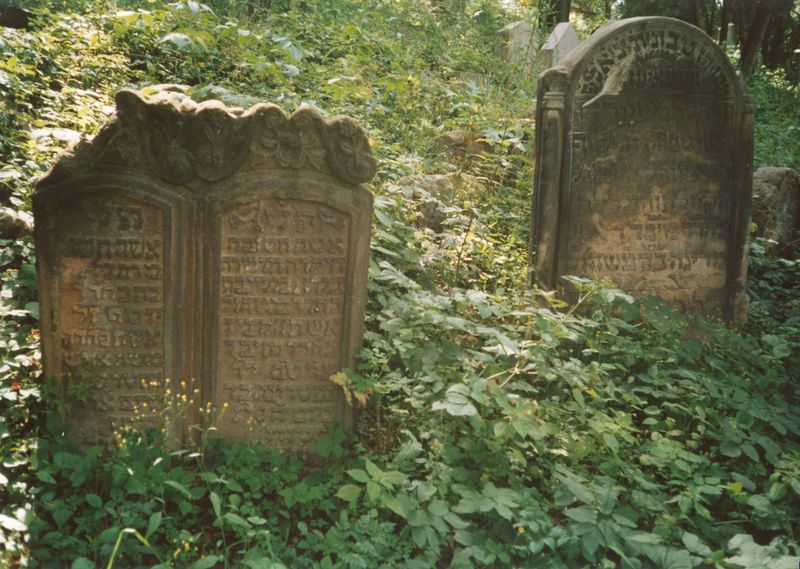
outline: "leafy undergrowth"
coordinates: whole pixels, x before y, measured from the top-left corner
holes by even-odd
[[[379,160],[364,350],[348,387],[367,400],[353,436],[332,428],[317,446],[327,465],[312,468],[268,448],[215,441],[208,423],[198,445],[175,451],[157,430],[125,429],[111,448],[74,449],[61,437],[60,402],[40,379],[34,251],[27,236],[2,241],[0,305],[0,457],[0,564],[36,567],[410,567],[473,567],[797,568],[800,513],[800,416],[797,410],[800,361],[800,250],[787,245],[781,258],[763,241],[753,244],[751,259],[751,319],[741,333],[712,322],[686,319],[652,299],[639,300],[610,287],[575,278],[580,301],[568,306],[546,291],[524,289],[530,184],[529,139],[533,84],[494,59],[493,33],[512,17],[493,2],[440,2],[438,12],[421,0],[303,2],[247,20],[244,5],[134,2],[113,10],[96,1],[85,11],[62,1],[62,12],[43,10],[37,30],[0,32],[0,82],[4,87],[0,134],[4,164],[0,170],[0,199],[17,214],[28,212],[34,180],[78,134],[93,134],[111,111],[111,94],[122,85],[176,82],[190,85],[195,98],[218,97],[235,104],[266,98],[290,109],[303,101],[354,116],[366,127]],[[394,183],[405,174],[450,171],[473,174],[483,186],[438,207],[446,215],[439,233],[424,226],[428,197]],[[454,130],[478,135],[480,153],[451,151],[440,135]],[[791,110],[779,106],[762,120],[783,124]],[[465,81],[463,72],[488,73],[484,81]]]

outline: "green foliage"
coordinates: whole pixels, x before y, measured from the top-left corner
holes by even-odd
[[[643,300],[584,279],[571,279],[579,300],[569,306],[547,291],[525,289],[530,192],[533,80],[495,60],[493,33],[512,17],[496,1],[442,2],[437,10],[421,0],[274,2],[251,13],[245,0],[192,1],[42,2],[42,23],[31,32],[0,31],[0,81],[5,87],[0,114],[0,198],[17,211],[28,212],[34,180],[78,134],[93,135],[110,112],[111,94],[124,84],[184,83],[191,96],[244,106],[265,98],[290,109],[303,101],[353,116],[367,128],[378,162],[365,342],[358,369],[336,376],[354,402],[366,402],[353,438],[333,427],[316,444],[323,466],[311,466],[266,447],[221,442],[204,435],[197,446],[176,451],[156,429],[127,429],[110,448],[75,449],[63,440],[58,398],[40,384],[34,251],[27,237],[0,242],[0,356],[0,565],[95,567],[448,567],[785,567],[797,565],[800,501],[800,417],[797,412],[800,335],[796,251],[778,259],[765,243],[754,243],[751,258],[751,322],[743,332],[679,315],[652,298]],[[796,90],[769,74],[750,84],[757,99],[757,160],[796,166]],[[424,226],[424,210],[432,197],[395,182],[406,174],[456,171],[476,176],[482,187],[435,199],[446,216],[438,233]],[[447,132],[470,133],[477,145],[475,152],[453,152],[440,141]],[[465,78],[464,72],[486,73],[485,81]]]
[[[748,82],[748,90],[755,98],[756,108],[754,167],[769,166],[786,166],[800,171],[800,86],[788,82],[782,70],[774,71],[762,70],[762,72],[750,78]]]

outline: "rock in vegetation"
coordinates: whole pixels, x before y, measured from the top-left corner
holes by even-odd
[[[4,207],[0,209],[0,239],[16,239],[23,236],[32,234],[33,229],[33,219],[31,215],[8,207]]]
[[[483,186],[477,178],[468,174],[458,173],[421,175],[409,176],[399,179],[397,183],[401,188],[407,188],[411,190],[409,198],[417,200],[421,203],[420,210],[420,219],[422,224],[435,232],[441,232],[443,222],[447,219],[448,207],[452,204],[455,197],[469,193],[477,193],[483,190]]]
[[[800,229],[800,176],[794,169],[782,167],[761,167],[753,174],[753,203],[752,218],[757,227],[757,234],[780,243],[785,243],[796,238]]]
[[[463,162],[467,158],[476,156],[491,149],[489,143],[483,139],[481,134],[463,130],[456,130],[439,135],[435,140],[440,153],[446,155],[450,161],[456,164]]]

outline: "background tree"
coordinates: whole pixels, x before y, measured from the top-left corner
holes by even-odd
[[[571,0],[540,0],[539,6],[542,17],[541,23],[547,30],[551,30],[560,22],[569,21],[569,16],[571,5]]]
[[[727,40],[727,28],[729,23],[734,23],[739,31],[738,46],[741,52],[740,67],[745,74],[751,75],[756,71],[760,62],[773,69],[786,66],[794,50],[800,48],[800,1],[794,0],[622,0],[618,6],[619,15],[623,17],[648,16],[664,16],[677,18],[703,29],[706,33],[722,42]]]

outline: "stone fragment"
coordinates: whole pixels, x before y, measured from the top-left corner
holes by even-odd
[[[7,207],[0,207],[0,239],[16,239],[26,235],[30,235],[33,231],[33,219],[30,214]]]
[[[480,133],[461,130],[455,130],[443,134],[437,137],[434,141],[440,152],[448,157],[451,162],[455,163],[459,163],[470,157],[474,157],[490,150],[490,144],[485,141]]]
[[[531,70],[535,61],[538,47],[538,41],[531,25],[525,21],[518,21],[509,24],[496,33],[497,47],[497,53],[501,59],[511,65],[518,65],[527,71]]]
[[[117,117],[90,142],[82,142],[39,183],[34,199],[45,375],[55,377],[63,388],[81,386],[87,400],[76,403],[69,418],[70,436],[83,444],[106,441],[139,410],[161,406],[165,397],[174,397],[181,380],[199,379],[199,394],[188,393],[181,419],[197,421],[200,407],[227,408],[217,428],[222,438],[260,442],[301,454],[308,453],[328,424],[352,424],[352,414],[339,387],[328,379],[344,368],[351,368],[360,345],[364,311],[373,195],[362,184],[374,175],[375,165],[366,135],[349,117],[325,118],[312,107],[303,107],[289,116],[273,104],[259,104],[247,109],[228,108],[218,101],[195,103],[179,90],[148,92],[121,91],[117,96]],[[175,420],[177,438],[186,422]],[[171,392],[164,390],[171,377]]]
[[[723,51],[701,30],[671,18],[635,18],[607,24],[574,50],[559,64],[540,75],[536,139],[537,156],[532,224],[532,275],[549,288],[561,287],[563,275],[608,277],[622,289],[642,294],[657,294],[682,311],[720,317],[736,324],[746,318],[746,259],[752,185],[753,104]]]
[[[537,61],[539,70],[544,70],[557,65],[575,48],[581,43],[575,30],[569,22],[560,22],[555,28],[539,51]]]
[[[420,214],[422,224],[435,232],[441,232],[443,223],[447,218],[447,210],[451,205],[456,197],[468,194],[477,194],[483,190],[483,186],[477,178],[468,174],[460,173],[450,173],[448,174],[416,175],[403,177],[397,181],[397,185],[401,188],[409,190],[408,197],[420,202]]]
[[[752,218],[757,227],[757,234],[780,243],[786,243],[799,237],[800,225],[800,177],[795,170],[783,167],[762,167],[755,171],[753,178],[753,207]]]

